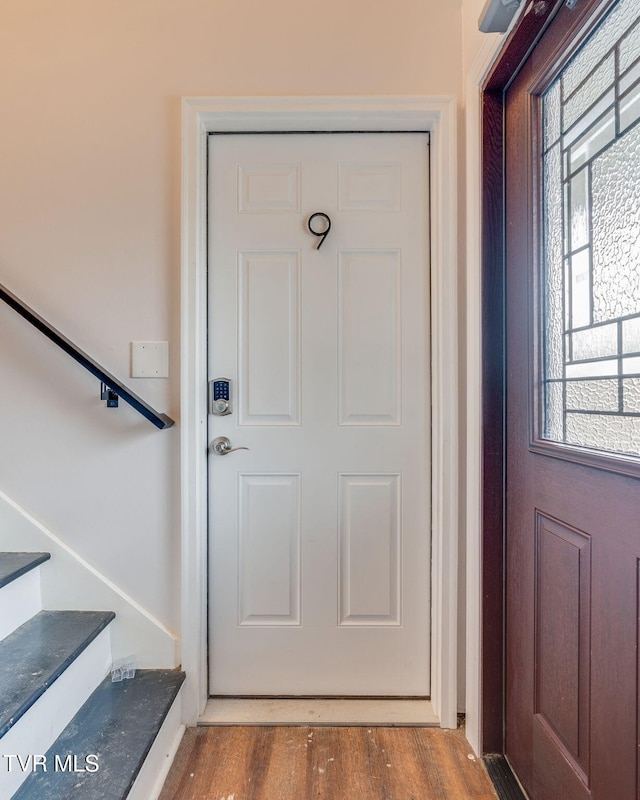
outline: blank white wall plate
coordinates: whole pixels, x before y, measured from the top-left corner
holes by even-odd
[[[131,377],[160,378],[165,378],[169,377],[169,342],[159,341],[157,342],[131,342]]]

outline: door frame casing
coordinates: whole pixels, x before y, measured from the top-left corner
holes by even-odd
[[[188,676],[183,691],[183,723],[194,726],[207,701],[207,499],[207,362],[206,358],[207,304],[207,141],[209,133],[316,132],[380,132],[423,131],[431,134],[430,205],[431,256],[432,482],[432,633],[431,637],[432,703],[442,727],[457,727],[459,475],[458,296],[458,231],[456,97],[344,97],[184,97],[182,105],[181,401],[181,444],[182,666]]]

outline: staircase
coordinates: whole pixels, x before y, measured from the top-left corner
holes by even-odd
[[[116,615],[109,611],[42,611],[39,573],[49,559],[48,553],[0,553],[0,800],[156,800],[182,732],[178,697],[185,675],[177,670],[138,670],[132,678],[112,683],[110,671],[112,661],[110,628]]]

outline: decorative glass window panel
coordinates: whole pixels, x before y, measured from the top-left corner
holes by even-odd
[[[640,456],[640,3],[636,0],[619,0],[542,97],[543,185],[543,410],[542,437],[551,441],[618,454]]]

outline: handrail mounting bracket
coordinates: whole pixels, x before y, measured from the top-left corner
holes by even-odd
[[[101,399],[106,401],[106,408],[117,408],[119,404],[119,396],[116,391],[115,391],[105,383],[101,381]]]

